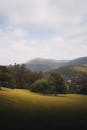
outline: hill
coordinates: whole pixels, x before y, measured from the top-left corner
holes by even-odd
[[[75,77],[83,74],[87,74],[87,66],[81,66],[77,65],[79,66],[70,66],[62,67],[57,70],[54,71],[58,71],[64,75],[65,75],[66,78],[67,76],[70,77],[77,78]]]
[[[74,94],[59,95],[55,97],[56,96],[44,96],[39,94],[33,93],[27,90],[13,89],[1,88],[0,93],[0,127],[4,129],[9,127],[11,129],[13,128],[18,129],[20,128],[25,129],[35,128],[36,129],[40,128],[41,129],[47,129],[70,128],[76,128],[77,125],[77,129],[78,128],[82,127],[83,130],[86,126],[87,128],[87,101],[87,96],[80,95]]]
[[[70,61],[68,64],[69,65],[86,65],[87,67],[87,57],[81,57]]]
[[[37,58],[33,59],[25,63],[26,67],[34,71],[46,71],[54,69],[64,65],[66,62],[67,64],[67,61],[61,60],[47,59],[40,58]]]
[[[60,73],[63,77],[68,88],[68,91],[66,92],[73,93],[78,93],[87,94],[87,66],[81,66],[77,65],[79,66],[68,66],[62,67],[58,69],[52,70],[48,72],[45,73],[45,76],[49,76],[51,72],[56,72]]]
[[[51,70],[59,68],[63,66],[74,65],[85,65],[86,67],[87,63],[87,57],[81,57],[83,58],[79,58],[72,60],[61,60],[47,59],[39,58],[33,59],[25,63],[26,67],[34,71],[41,71],[45,72]]]
[[[87,73],[87,66],[81,65],[70,65],[62,67],[61,67],[57,69],[51,71],[61,72],[59,73],[65,74],[72,73],[73,75],[74,72],[81,73]]]
[[[78,78],[82,78],[83,75],[86,75],[87,77],[87,66],[81,65],[83,66],[77,65],[72,66],[74,65],[72,65],[68,66],[70,65],[62,67],[61,67],[57,69],[52,70],[45,73],[43,74],[48,75],[52,72],[57,72],[63,75],[65,79],[66,80],[70,80],[68,79],[73,80],[71,79],[76,80]]]

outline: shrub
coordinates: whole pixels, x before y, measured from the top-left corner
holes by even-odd
[[[48,79],[44,78],[43,78],[39,80],[37,80],[33,85],[32,83],[31,90],[31,91],[36,92],[42,93],[45,94],[52,94],[53,93],[55,88],[54,87],[49,85]]]
[[[66,93],[66,87],[65,82],[63,78],[60,74],[56,72],[52,72],[49,77],[48,80],[49,80],[49,84],[52,86],[55,86],[55,93]]]
[[[65,83],[62,77],[62,76],[57,73],[51,73],[49,77],[47,78],[43,78],[39,80],[38,80],[33,84],[32,85],[30,89],[32,90],[30,91],[37,92],[47,94],[52,94],[65,93],[66,92],[66,88]]]

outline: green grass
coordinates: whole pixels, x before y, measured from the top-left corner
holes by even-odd
[[[42,94],[33,93],[27,90],[13,89],[2,88],[0,91],[0,122],[1,120],[6,123],[7,121],[14,123],[14,125],[19,124],[20,121],[22,126],[24,122],[24,126],[32,126],[36,128],[39,126],[42,128],[46,126],[47,127],[49,127],[50,125],[51,128],[55,126],[58,127],[63,125],[64,127],[70,125],[70,127],[76,125],[86,125],[87,121],[87,97],[86,95],[70,94],[61,95],[53,96],[55,95],[48,96],[40,95]]]

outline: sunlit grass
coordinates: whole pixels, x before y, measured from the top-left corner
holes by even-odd
[[[86,95],[70,94],[62,94],[56,95],[58,96],[52,95],[46,96],[28,91],[29,90],[13,89],[1,88],[0,93],[0,120],[10,126],[12,125],[12,127],[20,124],[20,128],[22,126],[24,126],[25,129],[26,125],[28,128],[33,127],[38,128],[38,126],[42,129],[43,127],[47,128],[48,125],[48,127],[52,127],[56,126],[58,128],[62,126],[65,128],[65,127],[70,125],[70,127],[76,125],[80,126],[81,125],[85,126],[86,125],[87,115],[87,97]]]
[[[13,89],[2,88],[2,90],[0,90],[0,108],[4,106],[7,107],[5,106],[9,107],[8,106],[13,108],[13,107],[17,109],[25,111],[28,110],[30,113],[30,111],[34,112],[39,111],[41,112],[45,110],[46,111],[51,112],[52,109],[57,110],[57,112],[61,110],[64,112],[66,111],[75,110],[81,111],[83,109],[87,109],[87,96],[75,94],[68,94],[62,95],[64,94],[55,96],[54,95],[50,96],[46,96],[30,92],[31,91],[25,90],[15,89],[11,90]],[[52,112],[55,113],[55,112],[56,111]]]

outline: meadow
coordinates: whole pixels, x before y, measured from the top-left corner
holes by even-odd
[[[87,127],[87,95],[71,94],[58,94],[57,96],[53,95],[43,95],[31,92],[29,90],[21,89],[12,89],[4,88],[2,87],[0,91],[0,126],[4,128],[5,127],[9,128],[8,127],[12,129],[17,127],[27,129],[28,127],[31,128],[39,128],[44,129],[53,128],[53,129],[65,127],[63,128],[73,128],[77,127],[80,128]]]

